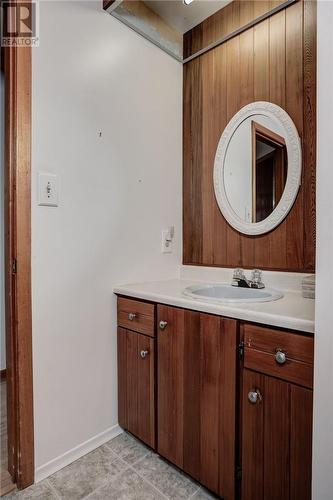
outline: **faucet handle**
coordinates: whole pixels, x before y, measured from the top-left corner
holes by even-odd
[[[253,281],[257,281],[261,279],[262,271],[258,269],[254,269],[252,272],[252,276],[251,276]]]
[[[244,270],[240,268],[236,268],[233,272],[232,282],[232,286],[239,286],[239,283],[244,280],[244,281],[246,280],[244,272]]]
[[[233,273],[233,279],[243,279],[245,277],[244,270],[240,268],[236,268]]]
[[[256,284],[262,284],[262,271],[258,269],[254,269],[252,272],[251,279],[252,282]]]

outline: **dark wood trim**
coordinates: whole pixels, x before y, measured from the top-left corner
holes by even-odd
[[[18,488],[24,488],[34,483],[34,437],[33,414],[32,341],[31,296],[31,48],[17,48],[11,47],[4,49],[5,59],[5,233],[6,246],[5,251],[6,286],[6,344],[8,392],[7,392],[9,471]],[[16,261],[15,270],[12,263]]]
[[[14,203],[15,170],[13,167],[15,160],[14,146],[15,130],[15,119],[13,111],[13,102],[15,102],[14,89],[16,77],[13,69],[15,62],[14,52],[7,49],[3,49],[5,64],[5,161],[4,183],[5,181],[5,218],[4,222],[5,228],[5,305],[6,311],[5,315],[6,325],[6,358],[7,380],[7,424],[8,446],[8,468],[14,483],[16,483],[17,457],[17,431],[16,406],[17,396],[16,373],[16,332],[14,327],[15,321],[15,283],[11,268],[12,264],[15,244],[14,239],[15,225],[14,220],[15,216]]]
[[[6,380],[6,369],[2,369],[0,372],[0,381]]]
[[[317,91],[317,0],[303,0],[303,35],[304,39],[303,60],[303,123],[304,135],[303,133],[302,152],[303,156],[306,160],[305,167],[306,165],[304,184],[304,214],[312,223],[308,226],[304,226],[304,265],[305,269],[314,269],[316,242],[316,148],[317,126],[316,115]]]
[[[213,267],[222,268],[220,267],[232,269],[236,268],[235,264],[221,263],[222,264],[208,263],[210,264],[200,262],[190,261],[185,262],[183,257],[183,265],[203,267]],[[260,266],[261,269],[265,271],[272,271],[293,272],[308,273],[315,272],[314,269],[307,270],[307,269],[296,270],[294,269],[287,269],[283,267],[274,267],[269,265],[265,266]],[[243,269],[253,269],[255,266],[255,264],[240,264]]]

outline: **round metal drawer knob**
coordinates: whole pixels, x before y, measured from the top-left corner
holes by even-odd
[[[255,404],[257,403],[259,399],[259,395],[257,391],[250,391],[248,394],[248,401],[249,399],[250,403]]]
[[[128,318],[131,322],[132,321],[137,317],[137,314],[136,313],[132,313],[132,312],[128,314]]]
[[[141,350],[140,353],[141,358],[143,359],[147,357],[149,353],[149,351],[147,350]]]
[[[159,328],[162,330],[164,330],[166,327],[168,323],[165,321],[161,320],[159,323]]]
[[[275,355],[275,359],[278,364],[283,364],[285,363],[287,358],[286,359],[286,354],[281,350],[277,350]]]

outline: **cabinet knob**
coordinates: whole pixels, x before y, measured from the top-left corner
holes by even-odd
[[[286,357],[286,353],[281,350],[282,349],[277,348],[276,350],[275,359],[278,364],[283,364],[285,363],[287,358]]]
[[[149,352],[148,350],[141,350],[140,353],[141,358],[144,359],[148,356]]]
[[[262,399],[261,393],[260,393],[259,389],[253,389],[255,390],[251,390],[248,394],[248,399],[250,403],[255,404],[258,402],[260,402]]]
[[[161,320],[159,323],[159,328],[162,330],[164,330],[166,327],[168,323],[165,321]]]
[[[132,313],[132,312],[128,314],[128,318],[131,322],[132,321],[137,317],[137,314],[136,313]]]

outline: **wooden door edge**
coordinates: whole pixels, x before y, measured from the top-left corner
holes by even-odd
[[[8,47],[4,49],[5,63],[5,242],[6,296],[6,346],[8,395],[7,393],[9,440],[9,471],[19,490],[34,483],[34,437],[33,404],[32,351],[31,273],[31,86],[31,48],[20,48]]]

